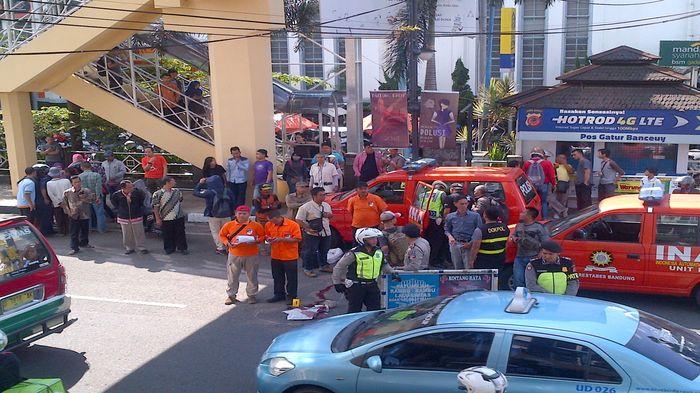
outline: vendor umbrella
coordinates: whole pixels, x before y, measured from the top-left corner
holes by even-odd
[[[318,125],[312,121],[305,118],[299,114],[285,115],[279,114],[275,114],[274,120],[275,124],[275,131],[278,132],[282,130],[282,119],[284,116],[285,128],[287,133],[296,133],[304,131],[310,129],[318,129]]]

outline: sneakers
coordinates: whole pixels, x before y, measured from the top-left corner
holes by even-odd
[[[273,296],[273,297],[266,300],[267,303],[274,303],[286,300],[287,299],[283,296]]]
[[[333,268],[329,265],[325,265],[319,269],[319,271],[327,273],[331,273],[333,272]]]
[[[245,302],[248,304],[256,304],[257,302],[257,300],[255,296],[249,296],[246,300]]]
[[[126,255],[132,254],[135,253],[135,250],[127,250],[123,253]]]
[[[317,277],[317,274],[315,272],[308,270],[304,270],[304,274],[308,277]]]
[[[227,305],[232,305],[239,302],[236,298],[229,297],[225,300],[224,304]]]

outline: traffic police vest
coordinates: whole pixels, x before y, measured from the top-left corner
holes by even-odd
[[[444,201],[445,191],[435,189],[430,198],[427,208],[430,218],[435,219],[442,216],[444,205]]]
[[[509,234],[509,230],[505,224],[497,222],[484,224],[480,227],[482,235],[481,245],[478,251],[478,258],[482,259],[497,260],[503,259]]]
[[[561,295],[565,293],[568,285],[568,281],[578,279],[578,275],[575,272],[574,265],[571,259],[564,257],[560,257],[558,263],[546,263],[540,258],[531,260],[530,263],[535,270],[537,277],[537,283],[549,293]]]
[[[355,263],[348,268],[348,280],[368,282],[374,281],[379,277],[384,259],[383,253],[380,248],[376,248],[373,255],[367,254],[365,248],[361,246],[353,248],[351,252],[355,255]]]

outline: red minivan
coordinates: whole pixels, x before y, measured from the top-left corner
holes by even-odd
[[[67,318],[70,312],[70,299],[66,294],[66,273],[50,245],[37,229],[22,216],[0,215],[0,328],[8,337],[8,349],[26,345],[50,334],[60,332],[74,321]]]

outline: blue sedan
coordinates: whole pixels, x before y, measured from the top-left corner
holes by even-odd
[[[589,392],[594,393],[657,392],[700,393],[700,334],[650,314],[619,304],[574,297],[537,294],[531,299],[527,293],[514,296],[512,292],[468,292],[457,296],[441,297],[403,308],[346,315],[326,319],[281,335],[274,340],[263,356],[257,371],[259,393],[433,393],[459,392],[456,376],[459,371],[472,366],[486,366],[506,374],[509,384],[508,393],[546,393]]]

